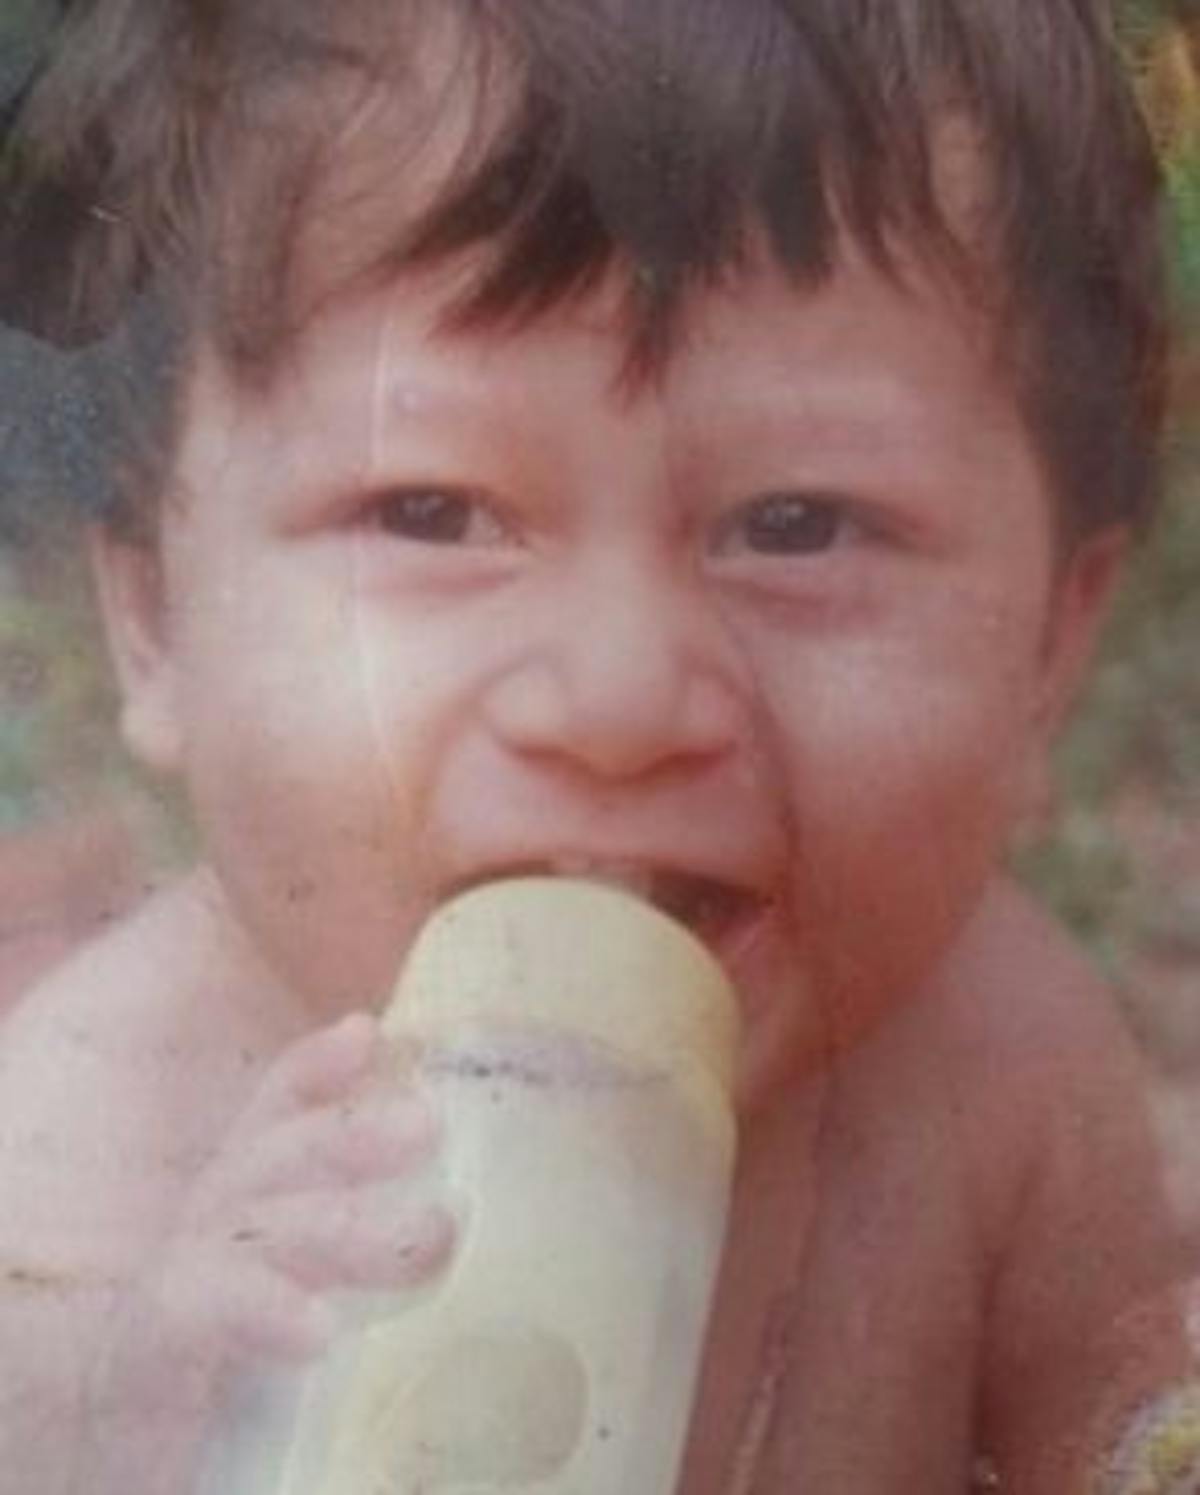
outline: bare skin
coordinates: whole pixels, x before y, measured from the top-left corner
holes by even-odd
[[[1123,1407],[1176,1376],[1184,1361],[1169,1320],[1139,1324],[1136,1342],[1108,1335],[1122,1313],[1170,1280],[1173,1263],[1131,1057],[1104,995],[1055,931],[1012,891],[997,890],[926,994],[854,1052],[745,1123],[728,1251],[683,1488],[690,1495],[779,1495],[801,1488],[855,1495],[962,1495],[977,1439],[984,1438],[1019,1495],[1073,1490],[1075,1439],[1110,1398]],[[21,1394],[6,1399],[0,1431],[2,1490],[61,1495],[182,1492],[233,1368],[303,1360],[328,1334],[324,1295],[336,1286],[402,1285],[437,1271],[453,1247],[448,1224],[428,1198],[376,1217],[362,1207],[375,1181],[410,1176],[438,1140],[428,1112],[384,1067],[370,1020],[360,1016],[282,1046],[263,1042],[262,1008],[244,999],[263,981],[245,952],[212,945],[211,890],[202,876],[150,906],[32,994],[6,1031],[0,1058],[5,1154],[0,1328],[5,1362],[23,1365]],[[299,1208],[319,1189],[321,1210]]]

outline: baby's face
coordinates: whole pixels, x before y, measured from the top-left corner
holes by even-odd
[[[1003,847],[1043,749],[1047,723],[1093,609],[1086,559],[1054,583],[1050,511],[1039,466],[1008,395],[958,316],[933,294],[903,293],[856,263],[809,296],[766,269],[698,303],[662,383],[623,389],[615,301],[607,291],[515,334],[433,332],[443,293],[433,277],[329,310],[267,395],[247,396],[212,362],[195,377],[162,543],[166,603],[149,653],[128,683],[130,736],[151,758],[184,774],[231,912],[299,998],[320,1015],[381,1001],[422,918],[455,889],[516,870],[578,871],[629,883],[681,915],[718,951],[741,990],[749,1025],[743,1085],[756,1092],[825,1043],[851,1041],[878,1011],[912,992],[971,908]]]

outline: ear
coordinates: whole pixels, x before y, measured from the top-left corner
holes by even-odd
[[[105,526],[93,529],[88,545],[109,648],[121,690],[121,732],[129,750],[150,769],[170,774],[180,767],[182,744],[168,612],[161,560],[153,540],[124,539]]]
[[[1043,639],[1041,664],[1032,706],[1024,771],[1019,781],[1014,845],[1038,842],[1050,826],[1054,818],[1055,792],[1050,750],[1066,720],[1082,686],[1128,554],[1130,539],[1127,530],[1112,528],[1085,539],[1063,561],[1056,578]]]
[[[1086,538],[1075,546],[1059,567],[1047,621],[1038,709],[1039,724],[1048,742],[1060,730],[1077,698],[1124,569],[1131,542],[1127,528],[1112,526]]]

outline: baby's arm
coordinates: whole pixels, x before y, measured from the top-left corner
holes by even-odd
[[[1049,920],[1018,898],[1000,901],[977,955],[979,989],[991,1006],[997,1052],[1004,1058],[1011,1129],[993,1134],[992,1145],[1018,1163],[1018,1187],[989,1295],[985,1429],[1009,1495],[1071,1495],[1084,1490],[1132,1408],[1188,1372],[1188,1360],[1173,1288],[1181,1267],[1177,1241],[1161,1185],[1161,1168],[1150,1125],[1143,1070],[1108,995]]]
[[[131,1163],[127,1156],[138,1087],[129,1074],[111,1064],[101,1048],[52,996],[43,1005],[37,992],[25,999],[0,1033],[0,1495],[75,1495],[87,1486],[77,1457],[90,1371],[122,1291],[148,1253],[159,1226],[158,1201],[163,1191],[142,1157]]]
[[[406,1286],[434,1268],[450,1243],[446,1217],[406,1194],[404,1186],[432,1143],[432,1128],[422,1105],[383,1077],[382,1043],[371,1020],[359,1017],[305,1040],[283,1053],[205,1166],[167,1191],[108,1168],[108,1178],[89,1178],[84,1168],[33,1167],[0,1184],[5,1258],[13,1264],[0,1295],[0,1351],[7,1385],[19,1375],[22,1391],[0,1407],[0,1470],[22,1471],[11,1492],[0,1472],[2,1495],[38,1488],[40,1495],[178,1495],[187,1488],[199,1442],[212,1431],[217,1398],[232,1369],[306,1356],[321,1345],[329,1327],[327,1293],[340,1289]],[[94,1092],[70,1091],[74,1076],[62,1052],[43,1058],[42,1070],[62,1085],[57,1110],[73,1105],[105,1127]],[[5,1094],[14,1128],[30,1136],[29,1088],[15,1085]],[[56,1158],[85,1157],[59,1120]],[[12,1109],[22,1088],[27,1103],[23,1114]]]

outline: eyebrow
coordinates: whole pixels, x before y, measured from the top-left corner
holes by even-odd
[[[929,403],[914,395],[904,380],[876,373],[837,380],[823,375],[806,387],[781,379],[769,381],[765,390],[760,382],[743,390],[728,386],[715,395],[724,416],[750,427],[785,426],[799,433],[819,434],[856,439],[883,432],[902,434],[927,430]]]

